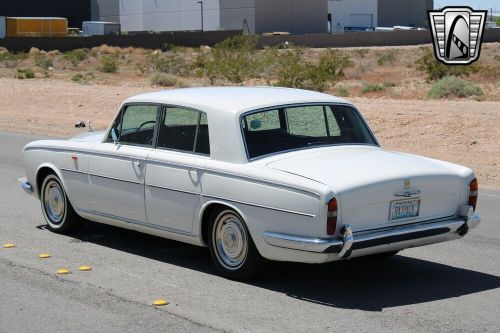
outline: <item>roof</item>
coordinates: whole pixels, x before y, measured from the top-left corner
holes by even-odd
[[[206,111],[208,109],[227,112],[227,113],[238,114],[246,111],[279,105],[320,102],[329,103],[350,103],[342,99],[326,94],[305,90],[287,88],[267,87],[207,87],[203,88],[191,88],[168,90],[138,95],[130,98],[125,102],[152,102],[164,104],[171,104],[183,106],[188,106]]]

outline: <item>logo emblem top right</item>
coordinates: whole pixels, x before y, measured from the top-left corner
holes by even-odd
[[[469,7],[446,7],[439,11],[429,11],[429,17],[432,33],[435,54],[437,59],[442,62],[449,65],[464,65],[471,64],[479,58],[487,11],[475,11]]]

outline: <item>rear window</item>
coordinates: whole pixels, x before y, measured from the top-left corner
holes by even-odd
[[[342,105],[306,105],[300,106],[277,108],[249,114],[242,118],[242,126],[247,149],[247,154],[250,159],[265,155],[291,150],[302,149],[320,146],[354,144],[376,145],[376,142],[357,111],[353,107]]]

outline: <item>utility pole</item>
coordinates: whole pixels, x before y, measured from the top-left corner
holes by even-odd
[[[199,1],[196,3],[199,3],[201,7],[201,30],[203,33],[204,29],[204,6],[203,1]]]

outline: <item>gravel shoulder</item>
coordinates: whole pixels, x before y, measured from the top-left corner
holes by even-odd
[[[441,159],[465,165],[475,170],[481,186],[500,188],[500,182],[500,101],[448,100],[438,101],[416,100],[402,100],[383,98],[354,98],[351,99],[364,115],[383,147],[389,149]],[[85,85],[57,80],[19,80],[0,77],[0,90],[3,94],[0,106],[0,130],[41,135],[68,137],[80,132],[72,126],[79,120],[92,120],[95,128],[106,128],[116,113],[121,102],[128,97],[155,89],[145,85],[105,85],[91,84]]]

